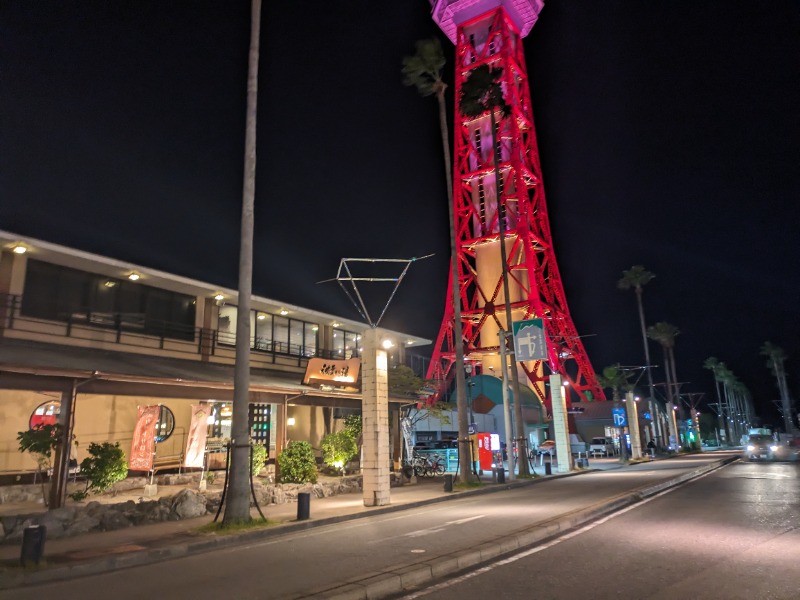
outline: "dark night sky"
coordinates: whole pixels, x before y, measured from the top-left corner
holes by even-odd
[[[800,193],[800,6],[796,1],[549,0],[525,45],[553,237],[573,319],[597,370],[612,363],[643,364],[634,295],[615,289],[622,270],[639,263],[658,275],[644,292],[648,324],[666,320],[680,328],[676,348],[678,375],[688,391],[713,393],[712,379],[701,363],[711,354],[726,362],[752,391],[758,412],[770,420],[777,391],[757,349],[767,339],[786,349],[790,389],[800,392],[800,254],[797,231]],[[236,288],[249,16],[249,1],[57,1],[1,0],[0,5],[0,228],[232,288]],[[432,21],[426,1],[308,0],[264,3],[260,76],[254,289],[257,294],[353,318],[358,316],[336,285],[315,283],[334,276],[341,257],[407,258],[436,252],[436,257],[415,263],[383,322],[388,327],[435,339],[443,311],[448,259],[445,189],[435,101],[401,85],[400,63],[417,39],[437,35],[447,44],[446,80],[452,80],[452,47]],[[654,362],[662,363],[660,349],[652,347]]]

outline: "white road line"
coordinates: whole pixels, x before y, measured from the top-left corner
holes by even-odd
[[[676,485],[635,504],[618,511],[542,545],[527,550],[458,577],[454,578],[402,597],[398,600],[412,600],[426,596],[434,592],[443,590],[451,586],[488,572],[494,569],[517,561],[550,548],[565,541],[591,530],[617,517],[646,504],[683,486]],[[693,482],[703,478],[718,470],[714,469],[691,480]]]

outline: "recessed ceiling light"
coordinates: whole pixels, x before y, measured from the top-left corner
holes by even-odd
[[[22,245],[17,245],[12,248],[13,252],[17,254],[25,254],[27,251],[27,247],[26,247]]]
[[[281,309],[279,312],[279,314],[283,316],[288,315],[288,311],[285,309]]]
[[[224,299],[224,295],[220,294],[218,294],[214,296],[214,298],[215,300],[220,301]]]
[[[259,313],[257,317],[258,320],[264,320],[266,317],[266,315],[262,313]]]
[[[132,281],[136,281],[140,279],[140,275],[134,272],[133,272],[128,275],[128,279]]]

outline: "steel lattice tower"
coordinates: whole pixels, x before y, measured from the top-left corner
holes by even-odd
[[[604,396],[570,316],[553,248],[533,119],[522,40],[531,30],[543,5],[543,0],[431,0],[433,18],[456,47],[455,96],[456,100],[453,203],[457,245],[459,293],[461,304],[465,358],[488,374],[500,367],[498,331],[507,330],[500,247],[501,231],[489,112],[475,119],[462,116],[458,108],[461,89],[472,69],[482,65],[502,68],[502,85],[505,101],[512,108],[507,115],[495,111],[500,176],[500,201],[505,207],[505,238],[512,320],[544,318],[550,372],[561,374],[581,400],[605,400]],[[445,312],[428,373],[430,380],[449,381],[455,359],[452,278],[448,278],[448,289]],[[542,361],[518,363],[534,390],[550,411],[549,398],[544,389],[544,371]]]

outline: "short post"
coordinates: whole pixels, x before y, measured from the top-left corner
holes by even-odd
[[[497,467],[496,470],[496,475],[497,483],[500,484],[504,484],[505,482],[505,470],[501,462],[501,466]]]
[[[22,542],[20,562],[23,567],[27,566],[28,562],[32,562],[37,565],[39,564],[43,555],[46,536],[46,526],[42,525],[33,525],[23,529],[23,538]]]
[[[552,473],[552,463],[549,461],[544,463],[545,475],[551,475]]]
[[[310,493],[305,492],[298,493],[297,518],[298,521],[302,520],[306,520],[310,518]]]
[[[452,492],[453,490],[453,475],[451,474],[445,474],[444,477],[444,491],[447,492]]]

